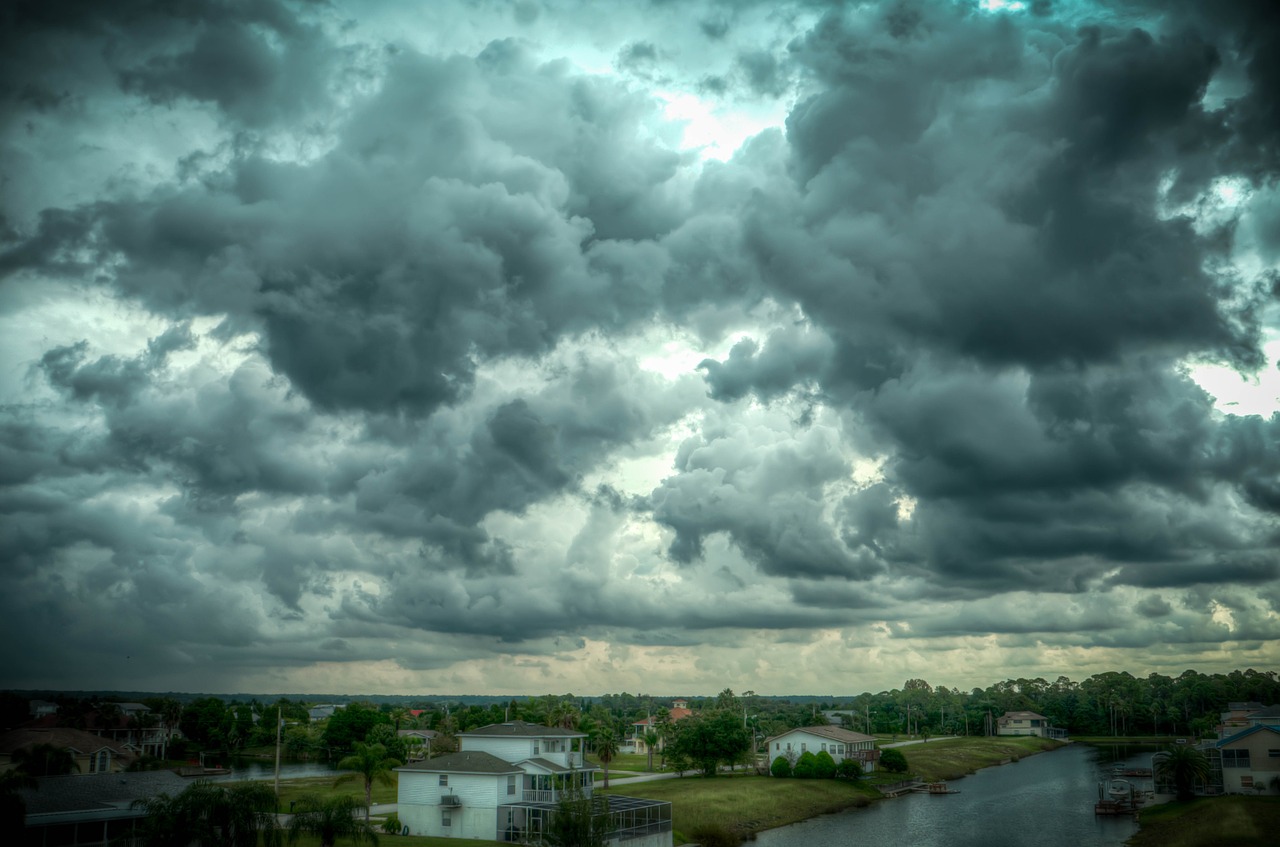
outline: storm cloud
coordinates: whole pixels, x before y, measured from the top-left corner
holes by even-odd
[[[965,686],[1002,674],[1216,670],[1280,659],[1280,401],[1277,384],[1280,229],[1280,31],[1265,3],[719,3],[637,5],[603,18],[568,0],[532,4],[262,3],[16,3],[0,31],[0,574],[7,687],[369,691],[830,690],[829,668],[859,650],[867,688],[887,687],[945,654],[933,681]],[[1254,386],[1249,408],[1226,395]]]

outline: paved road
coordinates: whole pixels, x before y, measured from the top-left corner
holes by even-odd
[[[919,739],[879,745],[880,749],[894,748],[912,745],[916,744],[927,743],[925,739]],[[944,740],[959,737],[957,736],[941,736],[928,739],[930,741]]]

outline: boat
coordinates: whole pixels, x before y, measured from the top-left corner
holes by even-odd
[[[959,794],[959,790],[950,788],[945,781],[939,781],[915,786],[910,790],[920,793],[926,793],[932,796],[937,796],[949,794]]]

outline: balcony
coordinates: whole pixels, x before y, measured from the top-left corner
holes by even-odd
[[[442,795],[440,799],[440,805],[443,807],[459,807],[462,805],[461,798],[456,795]]]

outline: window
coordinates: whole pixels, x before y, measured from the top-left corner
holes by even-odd
[[[516,776],[512,775],[507,777],[507,795],[513,795],[516,793]]]
[[[1229,749],[1222,749],[1222,767],[1227,768],[1250,768],[1250,753],[1248,749]]]
[[[1268,749],[1268,758],[1280,758],[1280,749]]]
[[[445,809],[441,811],[441,823],[442,827],[447,828],[451,827],[451,810]]]
[[[827,751],[827,746],[825,742],[821,744],[821,749],[822,753]]]
[[[1254,783],[1253,782],[1253,777],[1250,775],[1242,775],[1241,778],[1241,788],[1252,788]]]
[[[781,748],[781,743],[779,742],[775,742],[775,752],[780,752]]]
[[[801,752],[805,752],[807,749],[807,743],[802,742],[801,745]]]
[[[441,774],[439,777],[439,786],[448,786],[448,774]]]
[[[540,750],[538,741],[533,741],[533,749],[532,751],[535,756],[539,755],[539,750]]]

